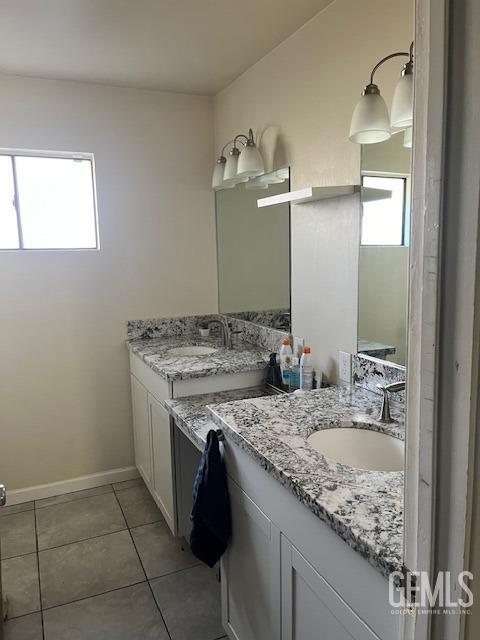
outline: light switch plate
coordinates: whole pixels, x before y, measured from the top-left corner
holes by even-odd
[[[339,379],[345,382],[351,383],[352,371],[352,363],[351,354],[347,352],[339,351]]]

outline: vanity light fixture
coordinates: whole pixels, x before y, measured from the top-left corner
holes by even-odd
[[[225,144],[218,159],[217,159],[212,178],[212,188],[215,190],[227,188],[232,188],[237,184],[248,181],[250,178],[254,178],[264,173],[264,166],[263,159],[255,143],[252,129],[249,129],[248,135],[243,134],[239,134],[232,140]],[[225,156],[225,150],[231,144],[231,148],[227,158]],[[243,145],[243,150],[239,149],[238,144]]]
[[[238,175],[245,178],[249,178],[258,176],[264,173],[264,164],[263,159],[255,143],[252,129],[250,128],[247,140],[244,148],[240,154],[238,162]]]
[[[352,142],[362,144],[369,144],[381,142],[390,138],[392,134],[392,129],[404,129],[413,125],[413,41],[408,52],[396,52],[388,55],[380,60],[373,68],[370,77],[370,82],[365,88],[359,101],[356,106],[352,116],[349,138]],[[410,59],[403,67],[401,77],[395,88],[392,104],[392,117],[390,121],[386,104],[380,93],[379,87],[374,82],[374,76],[379,67],[389,60],[399,56],[405,56]]]

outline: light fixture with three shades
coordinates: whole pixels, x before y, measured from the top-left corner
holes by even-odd
[[[253,180],[265,173],[264,161],[258,148],[255,143],[252,129],[249,129],[248,135],[240,134],[225,144],[218,159],[217,159],[212,178],[212,188],[216,190],[235,187],[238,183],[247,182]],[[225,150],[231,146],[228,157],[225,157]],[[241,150],[239,144],[243,147]]]

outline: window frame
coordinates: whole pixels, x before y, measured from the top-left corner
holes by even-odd
[[[27,251],[38,252],[47,251],[51,252],[80,251],[100,251],[100,245],[98,215],[96,182],[95,175],[95,162],[93,153],[85,152],[76,152],[35,150],[6,148],[0,148],[0,156],[5,156],[10,158],[12,166],[12,173],[14,189],[14,198],[13,202],[16,216],[19,246],[15,248],[0,248],[0,252],[12,252]],[[15,159],[19,157],[50,158],[55,159],[86,160],[90,162],[91,178],[92,182],[95,238],[95,247],[24,247],[21,213],[20,195],[18,191],[17,174]]]
[[[364,186],[364,177],[374,177],[400,179],[403,180],[403,197],[402,222],[401,243],[397,244],[370,244],[362,242],[363,222],[363,216],[364,213],[362,205],[362,210],[360,226],[360,247],[404,247],[408,246],[407,241],[407,198],[409,186],[410,175],[403,173],[396,173],[376,171],[361,171],[361,185]]]

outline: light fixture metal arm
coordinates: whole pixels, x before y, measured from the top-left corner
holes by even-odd
[[[382,59],[376,64],[372,70],[370,78],[370,84],[373,85],[374,83],[374,75],[380,66],[384,64],[387,61],[395,57],[402,56],[406,57],[411,58],[411,53],[405,52],[396,52],[387,56]],[[411,50],[412,52],[413,42],[412,44]]]
[[[229,145],[235,146],[237,138],[240,136],[242,136],[246,138],[247,137],[242,135],[244,134],[238,134],[240,135],[235,137],[235,138],[230,140],[222,147],[221,156],[224,156],[225,150]],[[245,143],[241,140],[240,141],[245,147]]]

